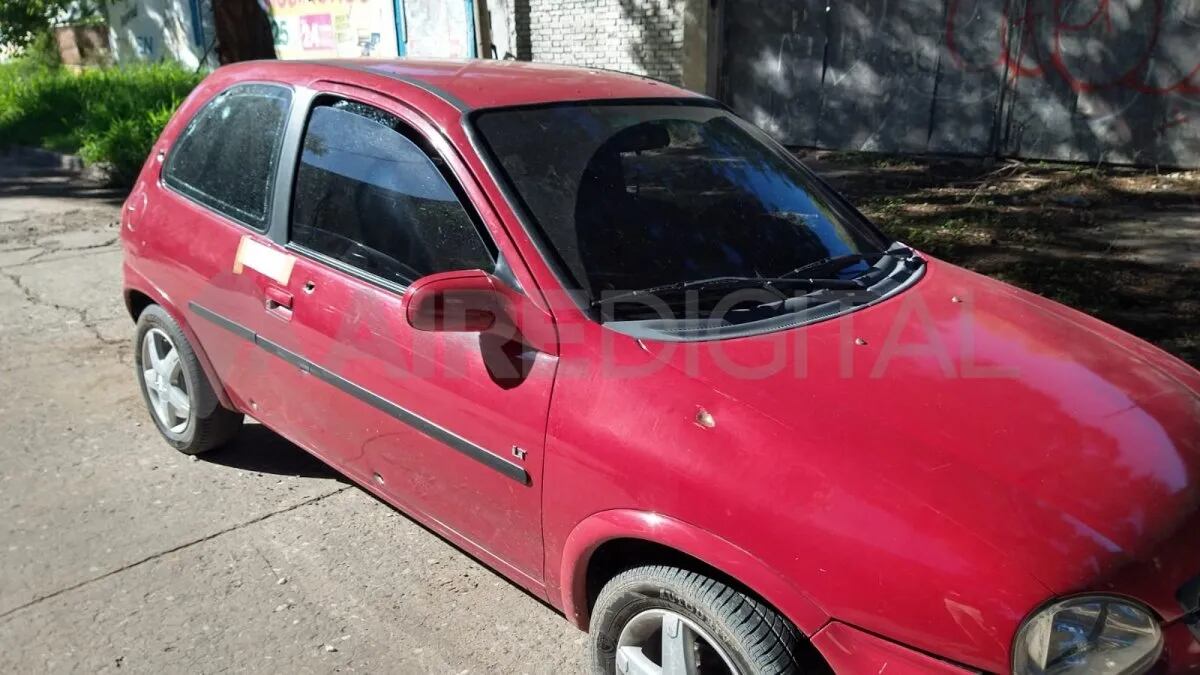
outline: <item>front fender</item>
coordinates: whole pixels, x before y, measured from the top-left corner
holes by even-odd
[[[786,617],[806,636],[810,636],[829,620],[829,616],[800,590],[773,571],[750,553],[707,531],[661,514],[625,509],[597,512],[576,525],[566,539],[560,563],[561,607],[566,617],[582,630],[588,630],[589,611],[586,587],[587,571],[592,554],[605,542],[620,539],[638,539],[668,547],[702,561],[735,579],[766,601]]]
[[[843,623],[832,621],[812,637],[812,643],[822,655],[834,672],[845,674],[878,674],[887,670],[889,675],[967,675],[978,671],[966,669],[957,665],[911,649]]]

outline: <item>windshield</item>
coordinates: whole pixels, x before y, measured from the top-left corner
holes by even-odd
[[[718,107],[668,102],[646,103],[589,103],[484,111],[474,118],[480,135],[560,262],[592,299],[611,293],[720,277],[777,277],[823,259],[887,249],[889,242],[837,199],[799,164],[750,125]],[[859,263],[842,266],[826,274],[847,279],[870,269],[871,256]]]

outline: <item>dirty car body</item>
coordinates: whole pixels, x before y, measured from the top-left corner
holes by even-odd
[[[636,592],[663,602],[625,621],[611,584],[642,564],[682,570],[722,584],[783,622],[813,654],[805,667],[850,672],[1100,672],[1186,672],[1200,665],[1200,374],[1170,355],[1095,319],[894,243],[760,132],[707,98],[646,78],[531,63],[353,61],[249,63],[219,69],[189,96],[155,145],[122,213],[126,301],[135,319],[154,306],[165,316],[139,332],[139,378],[158,427],[180,448],[204,415],[249,414],[594,632],[597,670],[669,671],[669,657],[637,642],[636,619],[675,620],[696,639],[683,673],[760,669],[702,606],[676,602],[643,579]],[[171,375],[180,342],[195,359],[194,373]],[[717,197],[753,193],[764,213],[747,216],[747,202]]]

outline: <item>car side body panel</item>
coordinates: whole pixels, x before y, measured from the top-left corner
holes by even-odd
[[[123,210],[121,239],[124,247],[127,285],[145,293],[169,312],[185,328],[223,405],[245,412],[251,410],[236,381],[241,377],[252,378],[257,362],[246,342],[197,317],[191,305],[197,301],[224,315],[236,314],[237,293],[256,283],[252,277],[233,273],[233,261],[242,238],[255,232],[187,198],[165,185],[161,174],[169,152],[193,118],[214,96],[232,85],[248,81],[265,82],[290,88],[289,82],[259,67],[216,72],[200,83],[181,104],[156,141]]]
[[[225,389],[203,346],[191,325],[190,318],[184,313],[147,278],[131,266],[128,255],[123,265],[123,282],[126,295],[135,292],[143,294],[156,304],[164,308],[178,324],[191,345],[205,375],[211,383],[221,405],[232,410],[241,410],[241,405],[235,401]]]
[[[594,325],[576,325],[585,335],[578,345],[563,344],[548,430],[543,519],[548,595],[560,594],[565,613],[581,626],[586,620],[586,596],[580,592],[579,557],[620,532],[593,534],[600,523],[614,527],[598,513],[631,513],[624,525],[635,536],[675,547],[737,578],[770,602],[809,635],[828,617],[842,619],[969,666],[996,671],[1006,668],[1010,641],[1027,612],[1050,596],[1052,591],[983,538],[925,504],[861,461],[855,447],[815,441],[787,421],[764,413],[669,366],[645,350],[638,341]],[[696,423],[701,409],[712,416],[714,427]],[[655,529],[654,522],[687,524],[682,533],[670,527]]]
[[[190,95],[156,144],[135,192],[149,203],[121,233],[126,249],[126,284],[164,305],[188,332],[225,405],[254,414],[247,392],[255,379],[272,379],[252,327],[250,341],[195,315],[192,303],[233,316],[263,311],[260,304],[237,305],[237,294],[263,301],[253,275],[233,273],[231,262],[246,230],[163,187],[153,155],[168,149],[200,106],[234,82],[265,81],[360,97],[404,114],[444,157],[498,248],[514,286],[543,315],[552,316],[558,354],[533,355],[543,408],[513,411],[535,457],[527,485],[505,485],[508,490],[538,490],[520,497],[521,518],[541,517],[524,535],[541,534],[540,557],[483,541],[504,529],[498,513],[485,536],[454,525],[453,504],[429,507],[377,483],[358,438],[343,453],[312,420],[268,419],[274,428],[561,610],[582,629],[588,622],[587,569],[595,550],[615,539],[638,539],[673,548],[722,571],[774,605],[843,671],[963,672],[929,653],[973,668],[1007,672],[1012,638],[1028,613],[1056,594],[1101,590],[1140,596],[1168,623],[1179,617],[1170,595],[1197,561],[1196,514],[1200,513],[1200,374],[1176,359],[1093,319],[938,261],[902,296],[830,322],[722,343],[723,370],[682,347],[639,340],[598,324],[583,313],[525,225],[521,206],[496,177],[468,125],[476,108],[567,100],[694,96],[666,84],[604,73],[537,66],[352,61],[341,64],[253,62],[220,69]],[[455,433],[504,451],[504,405],[488,412],[477,387],[464,405],[441,383],[419,411]],[[396,400],[412,394],[369,360],[363,334],[357,348],[323,364]],[[313,268],[319,288],[335,288],[325,312],[355,307],[364,285]],[[969,363],[993,374],[1020,360],[1027,371],[998,378],[948,377],[942,366],[981,355]],[[276,217],[264,245],[287,255],[286,200],[276,194]],[[405,313],[404,295],[389,299],[387,321],[361,321],[345,330],[390,331]],[[380,426],[374,417],[336,401],[320,413],[364,428]],[[983,353],[960,332],[959,314],[969,311],[983,321]],[[1070,495],[1044,486],[1056,456],[1088,471],[1056,478]],[[335,345],[296,337],[289,348],[318,363]],[[889,378],[873,376],[868,354],[892,347]],[[276,396],[285,396],[312,376],[293,371],[286,381],[275,378]],[[780,354],[791,370],[780,377],[754,371]],[[439,341],[418,336],[399,345],[405,349],[436,349]],[[478,348],[475,335],[447,338],[443,343]],[[1119,495],[1137,497],[1137,512],[1129,516]],[[310,322],[330,335],[336,316]],[[1177,629],[1173,655],[1191,649]],[[1148,578],[1152,569],[1165,569],[1170,578]],[[926,350],[933,338],[945,353]],[[1160,553],[1174,562],[1157,568]]]

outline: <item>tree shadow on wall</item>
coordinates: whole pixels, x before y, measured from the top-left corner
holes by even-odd
[[[724,17],[721,97],[741,114],[790,145],[898,154],[946,153],[984,157],[1019,156],[1089,162],[1078,167],[1017,167],[983,161],[857,158],[848,166],[827,163],[820,169],[888,232],[941,257],[1077,307],[1153,341],[1194,364],[1200,363],[1200,293],[1192,282],[1200,237],[1200,179],[1094,168],[1099,162],[1136,163],[1154,167],[1200,166],[1200,86],[1193,32],[1200,23],[1200,1],[1099,0],[1065,3],[1044,0],[918,0],[902,3],[860,0],[832,4],[807,0],[728,0]]]
[[[1194,48],[1195,26],[1200,24],[1200,2],[1156,0],[1088,0],[1066,4],[1049,0],[915,0],[903,3],[859,0],[831,5],[813,0],[729,0],[724,13],[723,98],[734,108],[790,145],[883,152],[938,152],[980,155],[1016,155],[1075,161],[1130,163],[1167,166],[1200,165],[1200,78],[1197,74],[1200,55]]]
[[[627,49],[627,54],[645,75],[679,86],[682,84],[682,37],[685,0],[619,0],[622,23],[633,26],[636,35]]]

